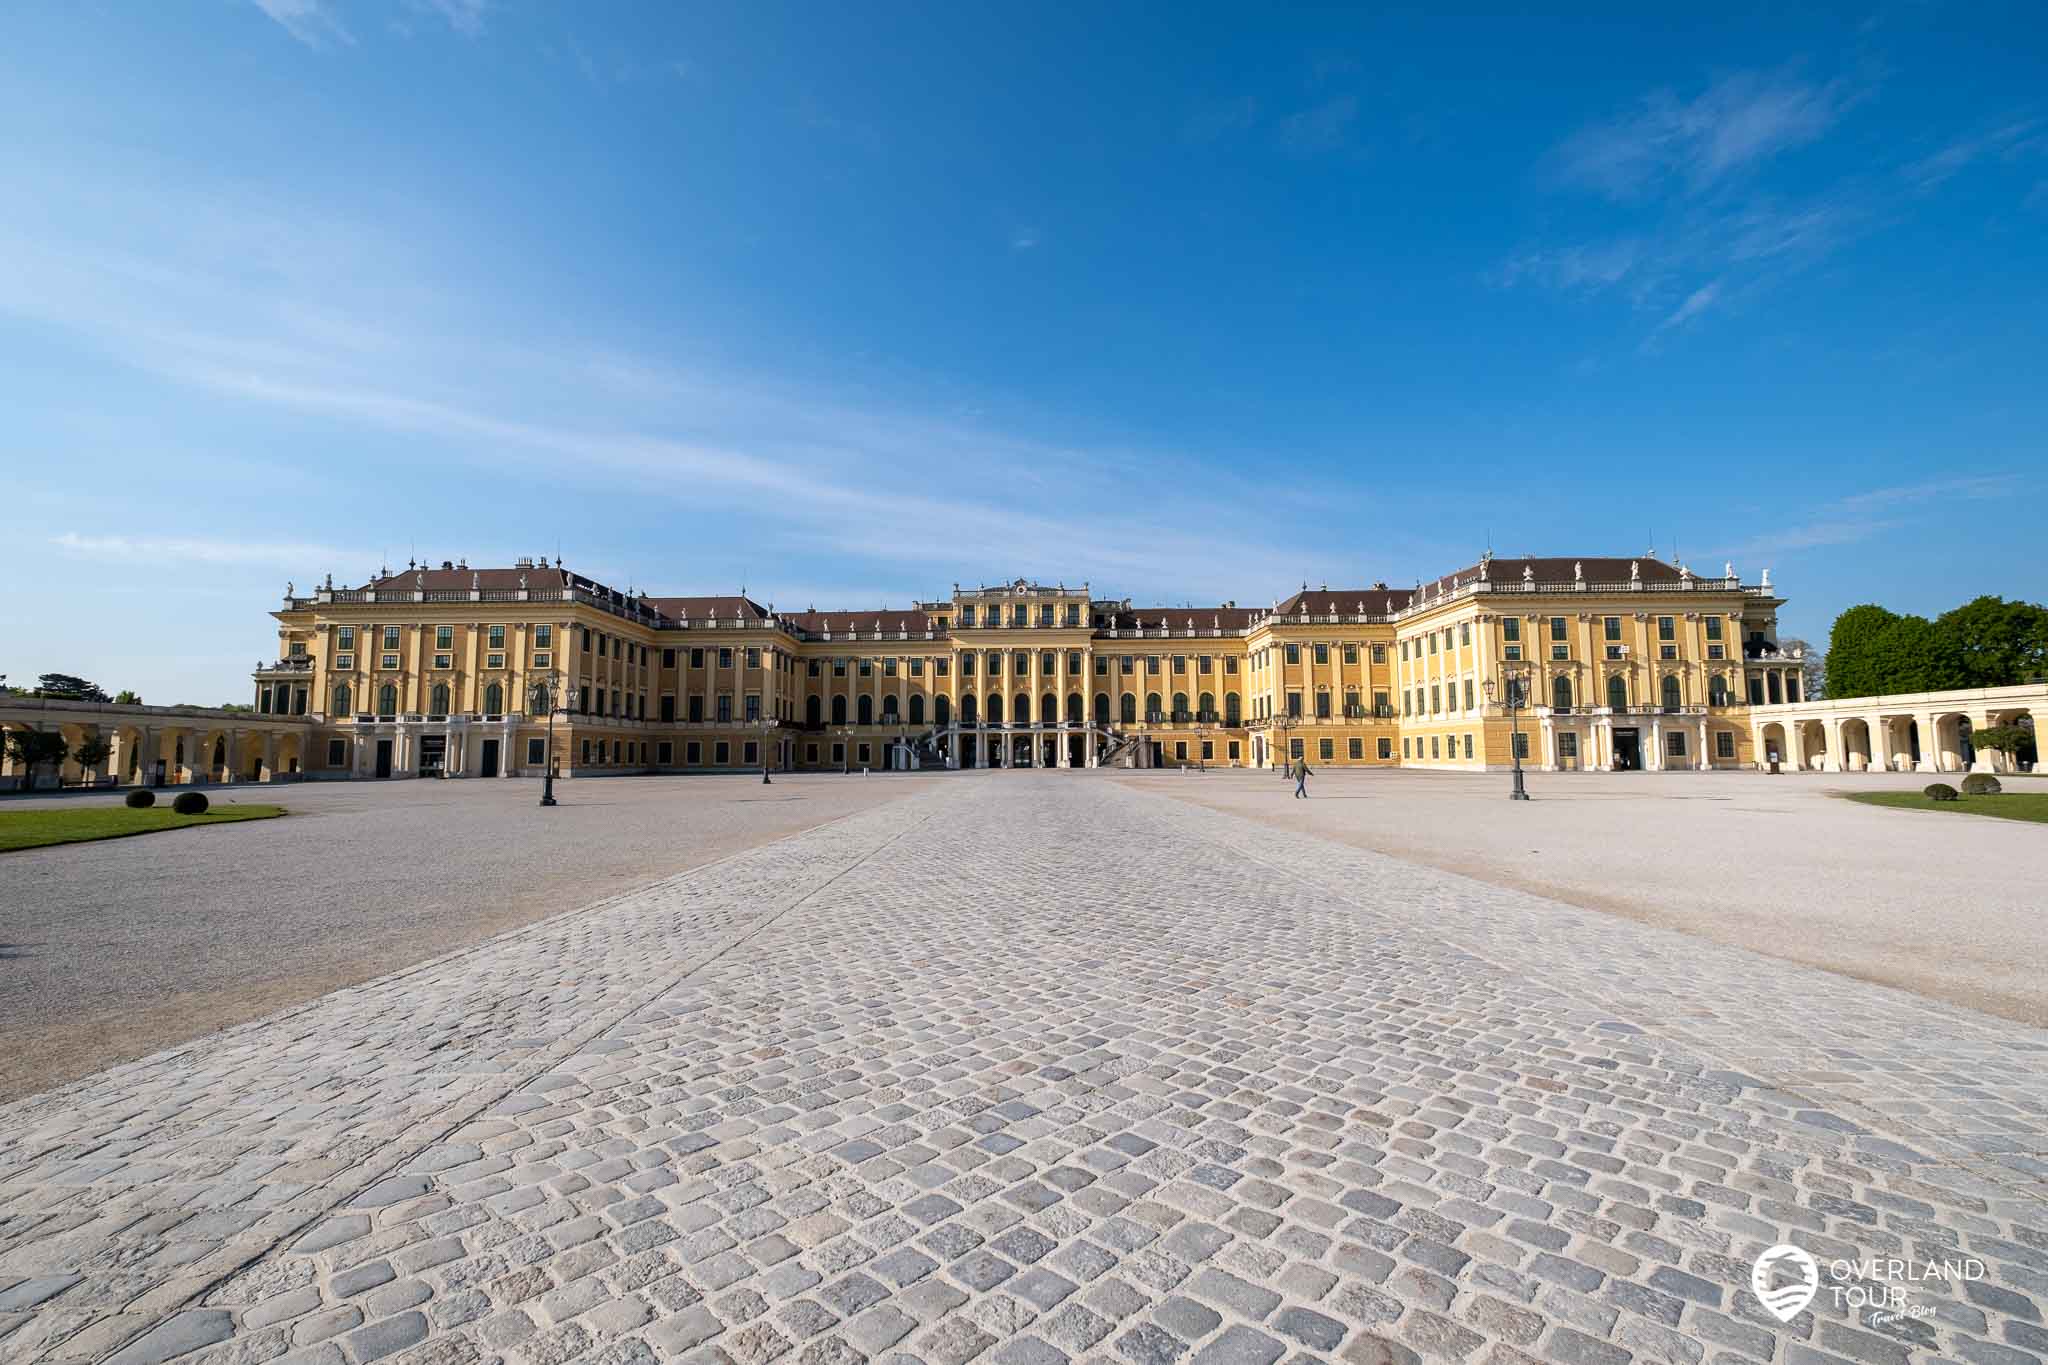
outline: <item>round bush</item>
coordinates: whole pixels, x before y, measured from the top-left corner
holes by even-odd
[[[172,808],[176,813],[189,815],[203,813],[208,809],[209,803],[207,797],[202,793],[195,791],[188,791],[179,794],[172,803]]]
[[[1923,795],[1935,801],[1955,801],[1958,797],[1958,793],[1955,788],[1945,783],[1935,783],[1927,786],[1923,789]]]
[[[1968,795],[1979,796],[1996,795],[2002,793],[2002,787],[1995,777],[1987,773],[1973,773],[1963,778],[1961,785],[1961,792]]]
[[[144,789],[131,790],[126,796],[125,803],[130,808],[144,808],[153,806],[155,802],[154,792]]]

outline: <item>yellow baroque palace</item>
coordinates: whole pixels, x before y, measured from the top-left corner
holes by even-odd
[[[1294,758],[1316,765],[1480,769],[1521,761],[1539,769],[1730,768],[1753,764],[1748,707],[1800,699],[1800,662],[1779,653],[1771,584],[1701,576],[1653,558],[1487,558],[1416,587],[1306,588],[1268,606],[1141,607],[1072,587],[1019,580],[894,609],[783,612],[745,597],[662,597],[620,592],[543,559],[487,570],[449,561],[287,597],[278,611],[279,658],[255,670],[258,714],[306,719],[304,777],[502,776],[657,771],[943,767],[1274,766]]]

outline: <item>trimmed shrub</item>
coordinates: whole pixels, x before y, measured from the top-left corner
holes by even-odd
[[[145,789],[135,789],[127,793],[124,804],[131,808],[144,808],[154,806],[156,797],[152,791]]]
[[[196,791],[188,791],[179,794],[172,803],[172,808],[176,813],[189,815],[204,813],[209,807],[208,799],[204,794]]]
[[[1923,795],[1935,801],[1955,801],[1958,797],[1957,789],[1945,783],[1935,783],[1927,786],[1923,789]]]
[[[1986,773],[1972,773],[1962,779],[1960,791],[1964,794],[1976,796],[1986,796],[2002,794],[2002,786],[1993,775]]]

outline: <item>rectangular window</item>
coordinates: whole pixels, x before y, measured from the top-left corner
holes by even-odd
[[[1716,757],[1723,759],[1732,759],[1736,757],[1735,742],[1735,734],[1731,731],[1717,731],[1715,736],[1716,750]]]
[[[505,656],[501,654],[486,654],[485,666],[489,669],[503,669]]]
[[[1459,628],[1459,642],[1461,646],[1469,646],[1470,642],[1470,622],[1461,622]]]
[[[761,699],[758,694],[748,694],[744,699],[744,711],[746,721],[750,723],[758,722],[760,718]]]
[[[965,605],[960,608],[960,616],[963,627],[973,627],[976,623],[976,608],[971,605]]]
[[[745,649],[745,666],[749,669],[759,669],[761,665],[761,652],[759,647],[750,646]]]
[[[1624,657],[1624,646],[1616,644],[1607,644],[1604,650],[1605,658],[1609,660],[1619,660]]]
[[[433,667],[438,670],[444,670],[452,668],[452,656],[447,654],[436,654],[433,659]]]
[[[1295,643],[1287,643],[1284,648],[1285,663],[1293,665],[1300,663],[1300,652],[1299,645]]]
[[[1334,759],[1334,739],[1324,738],[1319,741],[1319,758],[1326,763]]]
[[[526,764],[531,765],[541,765],[545,760],[545,740],[540,738],[529,738],[527,742],[527,749]]]
[[[1520,645],[1508,645],[1504,647],[1504,658],[1508,661],[1519,661],[1522,657]]]
[[[685,766],[699,766],[702,761],[702,748],[700,742],[686,742],[685,751]]]
[[[1662,641],[1670,641],[1675,640],[1675,618],[1667,615],[1658,617],[1658,638]]]
[[[659,719],[664,722],[673,722],[675,718],[675,697],[671,695],[665,695],[660,699],[659,708]]]
[[[1122,675],[1128,676],[1134,673],[1134,656],[1120,656],[1120,671]]]
[[[1509,616],[1502,618],[1501,623],[1502,640],[1510,642],[1520,641],[1521,636],[1521,622],[1519,617]]]
[[[334,668],[344,671],[352,670],[356,664],[352,654],[343,653],[336,655]]]
[[[730,747],[728,741],[716,741],[713,747],[713,766],[725,766],[729,763]]]
[[[351,626],[343,626],[338,629],[337,636],[337,649],[352,650],[355,646],[355,628]]]
[[[533,643],[536,648],[552,648],[552,625],[542,624],[534,627],[533,636]]]
[[[398,627],[385,627],[383,631],[383,647],[388,650],[400,648],[400,631]]]
[[[1525,761],[1529,758],[1529,735],[1525,732],[1519,732],[1512,735],[1514,756]]]
[[[544,669],[551,667],[551,653],[541,652],[533,655],[533,667]]]
[[[1439,641],[1437,633],[1432,630],[1427,637],[1429,654],[1434,655],[1438,653],[1439,647]]]
[[[600,633],[596,639],[596,652],[599,657],[607,657],[611,637]]]
[[[976,656],[970,653],[962,655],[960,659],[961,665],[961,673],[963,677],[971,677],[975,675]]]
[[[1055,605],[1047,603],[1040,606],[1040,624],[1046,626],[1053,626],[1055,619]]]
[[[1578,753],[1578,737],[1576,733],[1569,731],[1561,731],[1557,737],[1559,757],[1564,758],[1576,758]]]
[[[700,669],[704,667],[705,661],[705,650],[701,647],[691,648],[689,655],[689,666],[694,669]]]
[[[1358,663],[1358,646],[1348,643],[1343,646],[1343,662],[1348,665]]]
[[[947,657],[934,658],[934,675],[938,677],[944,677],[949,675],[950,661]]]
[[[1715,616],[1705,617],[1705,637],[1710,641],[1718,641],[1723,639],[1723,625],[1722,618]]]
[[[857,762],[864,768],[870,765],[870,745],[864,742],[857,745]],[[1020,619],[1019,624],[1023,624]]]
[[[924,667],[924,657],[915,655],[908,660],[908,667],[910,676],[919,677],[923,675]]]
[[[1175,676],[1184,676],[1186,672],[1186,656],[1172,656],[1171,671]]]
[[[1430,688],[1430,714],[1440,713],[1442,709],[1441,700],[1441,685],[1432,684]]]
[[[1551,616],[1549,620],[1550,638],[1554,641],[1563,641],[1568,639],[1567,622],[1564,616]]]
[[[1678,730],[1668,731],[1666,736],[1667,748],[1667,756],[1677,758],[1684,758],[1687,752],[1686,737],[1685,732]]]
[[[1435,760],[1441,756],[1440,749],[1440,739],[1436,736],[1430,736],[1430,757]]]
[[[883,677],[896,677],[898,673],[898,659],[893,656],[883,658]]]
[[[1371,646],[1371,661],[1375,664],[1384,664],[1386,660],[1386,653],[1384,644],[1376,643]]]
[[[1328,643],[1318,642],[1313,646],[1314,652],[1314,662],[1319,665],[1327,665],[1329,658]]]
[[[1097,655],[1094,660],[1095,675],[1099,677],[1107,677],[1109,669],[1109,660],[1108,656]]]
[[[494,650],[501,650],[505,648],[505,627],[501,625],[492,625],[487,628],[487,647]]]
[[[1464,708],[1469,711],[1475,707],[1475,683],[1469,678],[1463,681],[1464,701]]]
[[[667,669],[673,669],[676,665],[676,651],[672,646],[662,649],[662,668]]]
[[[1226,657],[1224,660],[1224,668],[1223,670],[1226,675],[1235,675],[1238,671],[1238,660],[1234,657]]]
[[[729,647],[723,647],[718,650],[718,668],[723,669],[730,669],[733,665],[733,650]]]
[[[1214,759],[1214,750],[1213,741],[1204,740],[1201,744],[1201,758],[1205,763]]]
[[[673,762],[673,745],[671,741],[658,741],[656,748],[656,763],[662,766],[670,766]]]
[[[1188,756],[1188,750],[1186,741],[1176,741],[1174,758],[1179,762],[1185,762]]]
[[[581,740],[581,761],[586,764],[590,763],[591,747],[591,742],[588,738]]]
[[[1405,759],[1410,757],[1410,740],[1404,737],[1402,740],[1402,757]]]
[[[1158,676],[1161,671],[1161,656],[1146,656],[1146,673],[1151,676]]]
[[[1555,661],[1569,660],[1569,646],[1565,644],[1555,643],[1551,647],[1551,658]]]
[[[814,743],[806,745],[805,756],[806,763],[817,764],[819,757],[819,747]]]
[[[1468,733],[1464,736],[1464,757],[1469,760],[1474,757],[1474,742],[1472,734]]]
[[[1298,760],[1304,756],[1304,741],[1299,738],[1292,738],[1289,743],[1289,751],[1292,758]]]
[[[743,744],[742,753],[742,764],[751,767],[759,763],[757,741],[747,741]]]
[[[1302,716],[1302,694],[1297,691],[1289,691],[1287,695],[1287,714],[1293,717],[1298,718]]]
[[[1608,642],[1618,642],[1622,639],[1621,618],[1617,616],[1608,616],[1603,619],[1603,639]]]
[[[1659,646],[1660,652],[1660,658],[1667,660],[1676,660],[1678,653],[1676,644],[1663,644]]]
[[[1709,644],[1708,649],[1708,656],[1710,660],[1719,660],[1725,657],[1723,644]]]
[[[1360,737],[1353,737],[1348,740],[1348,755],[1351,760],[1362,760],[1364,756],[1364,740]]]
[[[345,740],[339,739],[329,739],[327,749],[327,768],[338,768],[345,767],[347,763],[347,744]]]
[[[1377,740],[1377,756],[1383,760],[1392,759],[1392,742],[1390,738],[1382,737]]]

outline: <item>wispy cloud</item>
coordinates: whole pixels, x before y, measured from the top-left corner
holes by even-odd
[[[1680,306],[1661,322],[1656,330],[1660,334],[1684,327],[1698,318],[1714,305],[1721,292],[1721,282],[1716,280],[1695,290],[1687,296]]]
[[[2022,117],[2004,122],[1983,132],[1953,140],[1935,152],[1909,162],[1901,168],[1901,175],[1921,193],[1932,191],[1975,164],[1990,158],[2013,158],[2033,152],[2048,150],[2048,131],[2044,131],[2044,121],[2037,117]]]
[[[1293,156],[1306,157],[1335,151],[1346,145],[1359,112],[1359,101],[1355,95],[1345,94],[1327,100],[1288,116],[1280,121],[1276,137],[1282,150]]]
[[[1553,154],[1557,171],[1565,180],[1585,184],[1615,198],[1632,198],[1674,180],[1693,191],[1702,190],[1779,153],[1815,141],[1830,129],[1860,93],[1842,79],[1816,85],[1772,73],[1744,72],[1722,76],[1689,101],[1666,89],[1651,93],[1634,109],[1612,120],[1582,129],[1566,140]]]
[[[477,37],[483,32],[485,15],[491,6],[491,0],[409,0],[414,7],[439,16],[457,33],[467,37]]]
[[[99,560],[113,560],[164,567],[195,564],[269,567],[286,573],[316,565],[368,564],[371,552],[358,549],[344,549],[316,542],[277,542],[232,538],[172,537],[136,537],[65,532],[50,538],[49,543],[68,555]]]
[[[1709,557],[1759,557],[1863,542],[1907,523],[1900,511],[1911,506],[1942,501],[1984,501],[2011,497],[2020,491],[2020,480],[2011,474],[1964,476],[1874,488],[1818,505],[1807,519],[1709,552]]]
[[[355,40],[322,0],[252,0],[253,4],[299,42],[317,49],[332,43],[352,45]]]
[[[1011,232],[1009,244],[1013,251],[1027,251],[1037,247],[1041,241],[1041,234],[1037,228],[1027,225],[1017,225]]]

